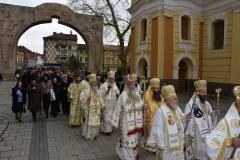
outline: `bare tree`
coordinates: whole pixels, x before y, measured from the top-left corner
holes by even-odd
[[[120,51],[119,58],[121,62],[121,69],[125,74],[127,71],[127,53],[125,45],[126,42],[127,44],[129,39],[130,23],[130,15],[127,10],[130,6],[130,0],[68,0],[68,5],[76,12],[87,14],[95,15],[104,17],[104,41],[109,43],[110,42],[114,42],[118,41]]]

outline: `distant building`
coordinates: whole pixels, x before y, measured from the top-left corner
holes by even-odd
[[[33,67],[38,65],[38,58],[39,56],[42,57],[42,55],[38,53],[34,52],[30,50],[24,46],[18,46],[17,49],[17,53],[16,57],[17,63],[17,69],[20,69],[24,67]]]
[[[41,66],[44,65],[44,59],[45,55],[41,54],[42,55],[38,55],[37,58],[37,66]]]
[[[16,62],[17,64],[16,65],[17,69],[21,69],[24,65],[24,53],[25,53],[23,49],[24,48],[26,47],[20,46],[17,47]]]
[[[121,65],[121,62],[119,58],[120,50],[118,45],[104,45],[104,69],[108,70],[112,70],[117,71],[117,67],[118,69]]]
[[[112,70],[117,71],[117,70],[121,65],[120,59],[119,58],[120,50],[118,45],[104,45],[103,58],[104,56],[103,64],[103,68],[106,70]],[[88,53],[87,45],[85,44],[78,44],[77,52],[77,56],[82,63],[85,68],[87,67]]]
[[[77,56],[80,61],[86,70],[87,67],[87,64],[88,52],[86,44],[77,44]]]
[[[60,64],[65,62],[68,58],[74,55],[76,55],[77,51],[77,35],[73,34],[70,31],[70,34],[66,34],[53,32],[53,35],[45,37],[43,37],[44,43],[45,64],[46,65],[60,65]]]

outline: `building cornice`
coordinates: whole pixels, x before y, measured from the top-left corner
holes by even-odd
[[[163,1],[161,0],[143,0],[136,2],[136,4],[127,10],[131,13],[132,17],[132,21],[133,20],[137,17],[140,17],[147,14],[159,11],[163,8]]]
[[[236,13],[240,12],[240,1],[237,2],[232,5],[233,7],[234,13]]]
[[[189,11],[194,13],[200,16],[206,16],[218,13],[228,9],[233,9],[235,13],[240,11],[240,1],[238,0],[222,0],[212,1],[203,5],[200,4],[195,1],[184,0],[178,1],[180,0],[139,0],[128,10],[132,15],[132,22],[136,19],[138,19],[144,15],[149,14],[163,10],[172,10]]]
[[[240,6],[240,1],[238,0],[219,0],[217,1],[216,1],[207,5],[206,4],[203,8],[203,16],[206,16],[218,13],[219,12],[221,12],[228,9],[233,9]]]
[[[171,10],[184,10],[196,13],[196,14],[201,15],[202,13],[202,6],[197,4],[195,1],[181,0],[183,1],[173,0],[164,0],[164,9]]]

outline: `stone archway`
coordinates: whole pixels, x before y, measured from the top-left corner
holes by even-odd
[[[178,87],[180,92],[182,92],[186,91],[186,87],[187,79],[192,79],[193,71],[192,72],[193,68],[193,65],[189,59],[185,58],[183,59],[179,62],[178,69]]]
[[[146,60],[144,59],[146,58],[143,58],[139,60],[137,68],[137,75],[140,75],[138,76],[143,75],[145,75],[143,76],[148,77],[148,64]]]
[[[93,72],[95,72],[99,69],[102,70],[103,56],[103,17],[99,16],[94,16],[75,13],[68,7],[60,4],[54,3],[45,3],[41,5],[34,7],[27,7],[14,5],[2,4],[0,3],[0,42],[0,71],[3,75],[5,79],[11,79],[16,68],[16,49],[18,41],[21,36],[25,31],[33,26],[40,24],[47,23],[51,23],[52,18],[57,18],[59,23],[70,27],[74,29],[82,36],[86,43],[89,52],[91,56],[88,56],[88,69]]]

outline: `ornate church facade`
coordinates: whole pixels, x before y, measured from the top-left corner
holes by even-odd
[[[206,79],[213,88],[217,85],[227,89],[231,85],[240,83],[240,76],[239,72],[240,64],[238,61],[240,60],[240,1],[238,0],[133,0],[129,11],[132,16],[131,25],[130,56],[131,72],[148,77],[160,77],[165,83],[170,82],[175,84],[179,90],[185,91],[192,87],[192,81],[199,78]]]

